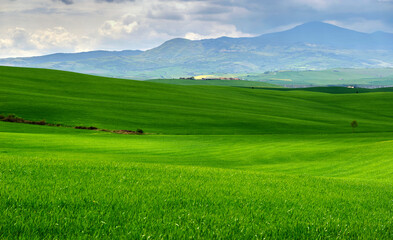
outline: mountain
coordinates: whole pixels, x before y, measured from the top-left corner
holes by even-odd
[[[215,39],[207,39],[194,41],[180,38],[170,40],[155,48],[145,51],[132,51],[112,52],[100,51],[71,54],[55,54],[38,57],[24,58],[0,59],[0,64],[17,66],[49,68],[108,76],[140,79],[157,78],[166,78],[207,74],[231,74],[284,70],[326,69],[339,67],[350,68],[393,67],[393,34],[384,32],[366,33],[358,32],[322,22],[309,22],[281,32],[271,33],[249,38],[235,38],[223,37]]]

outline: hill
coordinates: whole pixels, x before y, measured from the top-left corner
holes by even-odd
[[[245,79],[253,81],[262,81],[267,83],[276,84],[289,87],[320,86],[325,86],[329,85],[336,86],[342,86],[349,85],[362,87],[382,87],[393,86],[393,68],[386,68],[370,69],[366,68],[360,69],[352,69],[339,68],[335,69],[315,71],[269,71],[257,74],[243,74],[239,76]]]
[[[244,87],[279,87],[281,86],[269,83],[257,81],[237,80],[203,80],[181,79],[154,79],[152,80],[146,80],[149,82],[164,83],[168,84],[185,85],[202,85],[223,86]]]
[[[312,22],[300,25],[290,30],[248,38],[233,38],[223,37],[215,39],[207,39],[194,41],[178,38],[170,40],[155,48],[142,52],[127,52],[123,54],[108,52],[102,56],[98,55],[91,58],[73,58],[80,55],[61,55],[26,58],[4,59],[0,60],[1,65],[49,68],[101,75],[136,79],[173,78],[210,74],[234,74],[253,73],[280,70],[296,70],[341,68],[376,68],[393,66],[393,49],[391,43],[393,39],[393,34],[378,32],[369,34],[355,31],[320,22]]]
[[[358,89],[318,87],[302,89],[180,85],[107,78],[53,70],[6,67],[0,67],[0,115],[15,114],[28,120],[62,124],[66,126],[95,126],[107,129],[129,129],[144,128],[146,135],[124,135],[107,132],[42,125],[34,125],[0,121],[0,239],[43,239],[163,239],[184,239],[189,238],[212,239],[330,239],[391,239],[393,235],[391,218],[393,171],[393,137],[392,88],[378,89]],[[353,131],[349,123],[356,119],[360,125]]]
[[[277,91],[265,89],[237,88],[230,88],[222,86],[185,86],[98,77],[74,73],[50,70],[6,67],[0,67],[0,103],[1,115],[12,113],[29,120],[38,120],[45,119],[49,122],[74,126],[89,125],[105,129],[135,129],[140,128],[150,133],[181,134],[251,134],[274,133],[344,133],[352,131],[348,123],[355,119],[361,122],[360,132],[388,131],[393,128],[393,114],[389,109],[393,108],[390,93],[344,94],[338,95],[307,91]]]

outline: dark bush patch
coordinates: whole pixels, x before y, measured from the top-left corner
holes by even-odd
[[[46,121],[45,120],[41,120],[41,121],[34,122],[33,124],[42,125],[46,125]]]
[[[89,127],[81,126],[77,126],[73,128],[78,129],[93,130],[98,130],[98,128],[96,127],[91,126]]]
[[[116,130],[112,131],[112,132],[120,134],[136,134],[136,132],[135,131],[127,130]]]
[[[34,121],[26,120],[17,116],[13,114],[7,115],[9,116],[0,115],[0,121],[10,122],[21,123],[39,125],[53,126],[60,127],[72,127],[70,126],[65,126],[61,124],[58,124],[48,123],[44,120],[38,121]],[[96,130],[121,134],[144,134],[144,131],[141,129],[137,129],[136,131],[128,130],[116,130],[100,129],[96,127],[92,126],[88,127],[82,126],[76,126],[72,128],[78,129],[91,130]]]
[[[22,118],[20,118],[13,114],[11,114],[9,115],[3,119],[3,121],[10,122],[25,123],[30,123],[30,121],[27,121]]]
[[[2,121],[9,122],[22,123],[38,125],[47,125],[45,120],[38,121],[34,121],[26,120],[22,118],[15,116],[17,115],[11,114],[6,117],[5,118],[2,114],[0,118]]]

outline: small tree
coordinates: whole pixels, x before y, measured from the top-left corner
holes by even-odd
[[[356,127],[358,127],[358,124],[356,120],[354,120],[351,122],[351,126],[354,133]]]

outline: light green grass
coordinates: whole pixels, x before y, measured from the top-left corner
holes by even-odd
[[[263,74],[255,74],[241,75],[241,77],[251,80],[263,81],[269,83],[283,85],[314,85],[318,86],[337,85],[375,85],[380,86],[393,85],[393,68],[380,68],[362,69],[341,68],[337,69],[308,71],[287,71],[267,72]],[[279,79],[287,79],[284,81]]]
[[[393,139],[393,134],[352,134],[332,136],[306,136],[300,139],[296,135],[224,136],[125,136],[106,133],[9,123],[0,123],[1,160],[0,221],[0,237],[43,238],[154,238],[256,238],[283,238],[298,239],[339,238],[388,239],[393,236],[391,212],[393,195],[391,186]]]
[[[164,83],[168,84],[185,85],[202,85],[223,86],[244,87],[279,87],[281,86],[269,83],[256,81],[238,80],[203,80],[181,79],[155,79],[153,80],[146,80],[149,82]]]
[[[44,118],[49,122],[70,125],[95,126],[108,129],[131,129],[142,128],[153,135],[121,135],[104,132],[45,126],[0,122],[0,239],[259,239],[391,239],[393,235],[392,213],[393,205],[393,133],[392,92],[379,92],[330,94],[331,89],[285,91],[209,86],[180,86],[105,78],[55,71],[12,68],[0,68],[0,109],[2,114],[14,113],[28,120],[39,120]],[[360,124],[353,134],[349,123],[356,119]]]

